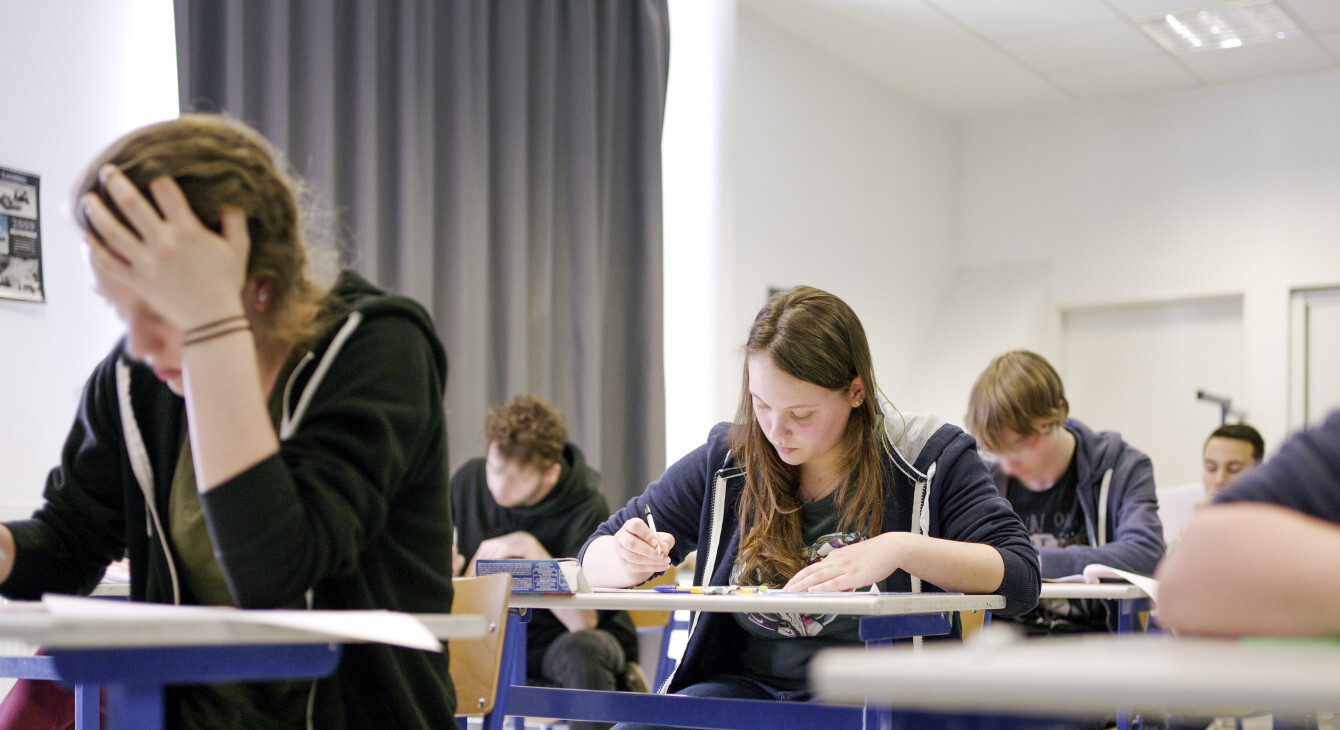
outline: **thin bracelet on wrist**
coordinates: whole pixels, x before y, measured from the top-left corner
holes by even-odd
[[[213,321],[184,331],[184,335],[189,336],[210,330],[239,321],[245,321],[246,317],[242,314],[238,314]]]
[[[201,343],[216,339],[228,335],[251,330],[250,323],[218,330],[185,338],[183,341],[183,347]]]

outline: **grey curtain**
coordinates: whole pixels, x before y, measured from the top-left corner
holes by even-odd
[[[221,111],[254,125],[280,148],[318,194],[333,203],[348,263],[375,282],[418,299],[433,312],[450,359],[447,405],[452,468],[485,450],[481,432],[487,407],[523,391],[547,397],[566,413],[571,436],[603,474],[606,494],[615,506],[640,489],[664,467],[664,396],[662,304],[661,134],[668,69],[668,13],[665,0],[243,0],[176,0],[179,73],[183,111]]]

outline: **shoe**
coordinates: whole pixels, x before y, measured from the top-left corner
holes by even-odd
[[[634,662],[628,662],[624,666],[619,676],[620,689],[624,691],[647,693],[650,691],[648,683],[644,672],[638,663]]]

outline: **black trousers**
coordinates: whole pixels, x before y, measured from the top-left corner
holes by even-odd
[[[542,665],[542,683],[563,688],[614,691],[621,689],[620,683],[627,661],[624,651],[612,634],[598,628],[567,633],[559,637],[547,648]],[[569,721],[569,730],[606,730],[612,724],[574,721]]]

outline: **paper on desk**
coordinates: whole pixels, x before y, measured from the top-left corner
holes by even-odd
[[[1153,578],[1118,569],[1100,564],[1089,564],[1084,568],[1083,573],[1059,578],[1044,579],[1044,582],[1063,583],[1069,582],[1082,583],[1099,583],[1101,578],[1116,578],[1128,581],[1146,593],[1157,604],[1158,581]]]
[[[41,601],[53,619],[61,621],[88,621],[130,619],[161,622],[178,621],[215,620],[226,623],[260,625],[301,630],[330,636],[438,652],[442,651],[442,644],[423,623],[411,615],[383,610],[285,610],[281,609],[241,610],[225,607],[183,606],[86,598],[46,593]]]

